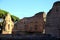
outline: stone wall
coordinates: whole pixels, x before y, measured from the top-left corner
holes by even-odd
[[[11,21],[11,17],[10,14],[7,14],[4,21],[3,25],[2,34],[12,34],[12,29],[14,28],[14,24],[12,20]]]
[[[13,33],[15,33],[15,32],[17,33],[16,31],[18,31],[18,34],[20,31],[25,31],[25,32],[40,32],[41,33],[43,32],[43,29],[44,29],[44,25],[46,25],[44,24],[44,20],[45,20],[44,18],[46,17],[46,14],[44,12],[40,12],[31,17],[26,17],[22,19],[16,23],[14,29],[13,29]],[[44,17],[44,18],[43,18]]]
[[[60,1],[57,2],[55,2],[51,10],[48,12],[46,20],[46,28],[45,26],[46,30],[45,28],[46,34],[51,34],[53,36],[60,37]]]

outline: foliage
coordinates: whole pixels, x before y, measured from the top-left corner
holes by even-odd
[[[8,12],[4,11],[5,10],[0,10],[0,18],[4,18]]]
[[[6,15],[6,14],[10,13],[6,11],[0,9],[0,18],[3,18],[4,19]],[[13,15],[11,15],[12,21],[15,22],[19,20],[19,18]]]
[[[13,15],[11,15],[12,21],[15,21],[13,22],[19,21],[19,18]]]
[[[1,10],[0,8],[0,18],[1,18],[4,20],[6,16],[9,12],[8,12],[4,10]],[[10,14],[13,22],[19,21],[19,18],[15,16]],[[3,22],[5,21],[1,22],[0,23],[0,29],[3,29]],[[3,30],[0,30],[0,34],[2,31]],[[0,19],[0,20],[1,20],[2,19]]]

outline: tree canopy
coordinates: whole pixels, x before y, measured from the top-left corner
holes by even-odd
[[[6,14],[10,13],[4,10],[1,10],[0,8],[0,18],[3,18],[4,19],[6,15]],[[11,15],[12,21],[14,22],[19,21],[19,18],[13,15]]]
[[[3,27],[3,23],[5,18],[7,14],[10,14],[13,22],[15,23],[15,22],[19,21],[19,18],[13,15],[12,15],[8,12],[4,10],[1,10],[0,8],[0,21],[1,21],[0,24],[0,34],[2,31]],[[3,21],[2,23],[1,19],[3,19]]]

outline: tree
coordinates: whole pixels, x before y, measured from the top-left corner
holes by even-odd
[[[0,32],[1,34],[3,27],[3,23],[6,16],[9,12],[8,12],[4,10],[1,10],[0,8],[0,20],[3,19],[3,22],[0,22],[0,30],[1,28]],[[15,16],[10,14],[13,22],[16,22],[20,20],[19,18]]]
[[[6,15],[6,14],[10,13],[4,10],[1,10],[0,8],[0,18],[3,18],[4,19]],[[12,21],[14,22],[19,21],[19,18],[13,15],[11,15]]]
[[[13,22],[19,21],[19,18],[13,15],[11,15],[12,21],[15,21]]]

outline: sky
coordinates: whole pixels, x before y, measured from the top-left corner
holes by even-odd
[[[17,16],[18,17],[21,19],[25,17],[30,17],[34,15],[39,12],[43,12],[47,13],[52,7],[54,2],[58,1],[60,0],[0,0],[0,9],[5,10],[7,11],[13,15]]]

